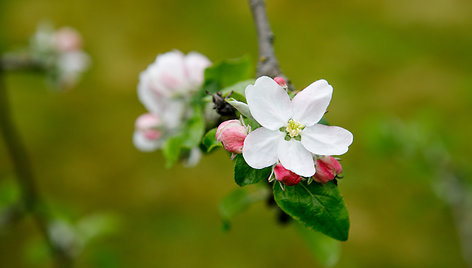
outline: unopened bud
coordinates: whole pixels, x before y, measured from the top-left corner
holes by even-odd
[[[162,133],[157,129],[160,125],[161,121],[158,117],[153,114],[147,113],[149,114],[144,114],[138,117],[136,121],[136,129],[142,133],[146,139],[151,140],[155,140],[159,139],[162,135]]]
[[[300,176],[287,169],[282,166],[282,164],[277,164],[274,169],[274,172],[276,180],[288,186],[292,186],[298,184],[302,179]]]
[[[313,177],[314,180],[320,183],[324,184],[331,180],[333,180],[338,174],[342,173],[342,167],[341,165],[334,157],[330,156],[323,156],[316,161],[316,172],[314,176]]]
[[[219,125],[216,134],[216,139],[223,144],[224,148],[229,152],[238,154],[242,153],[242,150],[244,145],[244,141],[247,135],[247,129],[243,126],[239,120],[229,120],[224,122]]]
[[[287,89],[287,84],[284,78],[280,77],[275,77],[274,80],[277,84],[279,84],[282,88]]]

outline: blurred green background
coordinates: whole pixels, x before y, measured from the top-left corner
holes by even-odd
[[[197,167],[188,170],[179,165],[166,170],[161,152],[141,153],[131,143],[135,117],[146,111],[135,96],[138,74],[152,62],[157,54],[176,48],[186,52],[194,50],[207,55],[213,62],[245,55],[257,59],[256,34],[246,0],[165,1],[161,0],[110,1],[88,0],[17,0],[1,2],[0,22],[3,32],[2,41],[11,50],[26,44],[41,20],[48,20],[58,26],[73,26],[81,32],[85,41],[85,50],[92,56],[93,66],[76,89],[68,92],[54,92],[46,88],[42,76],[35,74],[8,74],[7,79],[15,120],[28,148],[41,191],[51,203],[65,207],[73,218],[103,212],[115,214],[119,222],[116,232],[89,245],[78,258],[78,267],[318,267],[311,253],[294,229],[276,225],[274,213],[261,202],[236,218],[229,233],[222,232],[217,203],[236,186],[233,180],[232,163],[223,151],[204,157]],[[331,124],[344,127],[354,133],[354,142],[349,152],[343,156],[344,178],[340,183],[351,221],[350,239],[342,245],[342,254],[336,267],[466,267],[460,246],[460,239],[450,207],[436,194],[432,186],[434,165],[424,164],[421,157],[405,153],[401,148],[418,145],[417,151],[441,144],[458,168],[469,175],[472,97],[472,2],[464,0],[411,0],[297,1],[267,0],[267,9],[276,39],[276,52],[283,70],[299,90],[319,78],[326,78],[335,89],[327,118]],[[41,239],[33,221],[27,219],[0,234],[0,267],[49,267],[47,262],[37,261],[29,249],[32,239]],[[2,183],[14,177],[3,140],[0,144],[0,179]],[[396,131],[404,132],[399,141],[391,142],[385,135],[395,135]],[[419,132],[411,133],[404,125],[421,126]]]

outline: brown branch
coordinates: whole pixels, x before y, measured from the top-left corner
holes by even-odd
[[[6,147],[11,159],[14,168],[21,193],[21,200],[26,211],[31,214],[40,232],[44,238],[55,259],[57,266],[63,268],[72,266],[71,258],[69,254],[52,240],[48,229],[50,220],[45,212],[45,208],[36,186],[34,175],[31,166],[25,147],[22,142],[13,122],[10,112],[10,105],[7,91],[4,79],[4,69],[2,65],[3,61],[0,64],[0,129],[4,139]]]
[[[293,87],[288,78],[284,75],[280,69],[278,61],[275,55],[273,44],[274,42],[274,36],[271,29],[266,12],[264,0],[249,0],[251,10],[256,28],[258,39],[258,49],[259,57],[257,69],[257,77],[262,76],[277,77],[275,76],[283,77],[287,82],[289,89],[293,91]]]

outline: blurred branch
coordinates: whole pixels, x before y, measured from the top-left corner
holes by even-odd
[[[0,65],[0,129],[5,142],[6,147],[12,161],[20,189],[23,205],[27,212],[31,214],[38,228],[55,258],[57,266],[63,268],[72,266],[71,258],[67,252],[55,244],[51,237],[48,229],[49,225],[49,220],[45,212],[44,205],[38,192],[30,162],[25,148],[21,140],[18,132],[13,122],[10,112],[10,104],[8,99],[8,95],[4,79],[4,70],[3,59]]]
[[[40,71],[44,69],[44,66],[39,62],[31,57],[31,55],[27,54],[7,53],[9,54],[0,55],[0,64],[4,71],[20,71],[24,70],[35,71]]]
[[[283,77],[287,82],[289,89],[292,90],[294,89],[289,79],[281,72],[278,61],[275,55],[273,44],[275,38],[272,32],[268,19],[265,6],[264,0],[249,0],[250,5],[254,21],[256,28],[258,39],[258,49],[259,57],[257,69],[257,77],[263,76],[276,77],[276,76]]]

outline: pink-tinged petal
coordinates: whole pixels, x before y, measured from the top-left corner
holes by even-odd
[[[301,142],[305,148],[314,154],[323,155],[341,155],[347,152],[349,146],[353,142],[353,137],[352,133],[347,130],[340,127],[334,126],[327,126],[319,124],[316,124],[312,126],[305,128],[300,135],[301,135]]]
[[[313,83],[300,92],[294,97],[292,101],[293,109],[293,119],[307,126],[311,126],[317,123],[323,116],[330,102],[332,95],[333,89],[326,80],[318,80]]]
[[[315,169],[313,157],[311,153],[298,141],[292,139],[288,141],[281,139],[278,152],[278,157],[282,165],[287,169],[301,176],[308,177],[315,175]]]
[[[184,54],[179,51],[175,50],[173,51],[158,55],[153,66],[152,64],[149,69],[152,82],[158,88],[162,91],[162,93],[166,92],[171,95],[172,94],[184,92],[188,89],[189,83],[186,71]]]
[[[77,51],[81,49],[82,47],[82,38],[79,32],[73,28],[69,27],[63,27],[59,29],[55,32],[54,39],[54,44],[57,49],[62,52],[66,52]]]
[[[280,127],[285,126],[292,115],[292,107],[290,98],[284,89],[280,86],[272,79],[266,76],[262,76],[256,80],[255,85],[248,85],[245,92],[247,101],[251,114],[255,119],[259,123],[264,127],[271,130],[278,130]]]
[[[211,63],[209,59],[203,55],[199,53],[195,52],[189,52],[185,57],[185,63],[187,74],[187,76],[191,83],[193,87],[197,87],[197,88],[203,84],[204,80],[204,70],[211,65]]]
[[[144,152],[148,152],[153,151],[157,149],[161,146],[162,142],[160,139],[155,139],[151,140],[149,139],[145,136],[143,131],[137,130],[136,130],[133,135],[133,143],[135,147],[139,150]]]
[[[244,142],[244,145],[242,153],[245,160],[247,164],[253,168],[257,169],[261,169],[265,167],[273,165],[277,162],[277,155],[279,144],[281,139],[283,139],[284,134],[279,131],[274,131],[261,127],[248,134]]]

